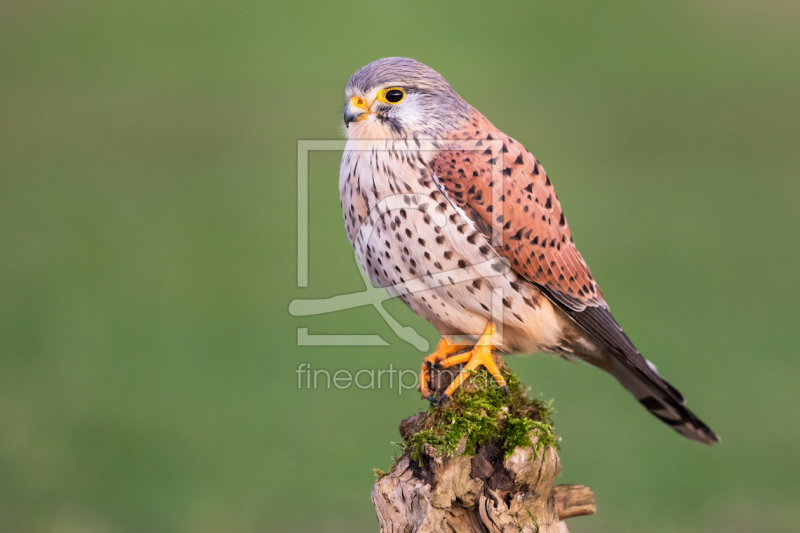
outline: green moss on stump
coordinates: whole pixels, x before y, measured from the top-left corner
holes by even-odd
[[[532,457],[537,457],[543,447],[559,445],[550,418],[552,411],[551,403],[527,397],[523,386],[516,375],[504,368],[500,371],[506,380],[509,391],[508,398],[484,369],[475,372],[444,406],[431,406],[425,415],[410,433],[405,444],[411,458],[421,465],[427,444],[434,448],[440,456],[452,456],[462,439],[466,436],[465,455],[474,455],[479,448],[496,440],[501,442],[505,457],[509,457],[517,446],[531,446],[529,432],[537,430],[538,439]]]

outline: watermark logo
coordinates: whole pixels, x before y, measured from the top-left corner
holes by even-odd
[[[311,316],[371,305],[399,338],[426,353],[430,348],[428,341],[411,327],[402,325],[385,310],[383,303],[388,299],[402,295],[409,295],[443,286],[506,274],[510,268],[508,261],[500,257],[492,257],[480,263],[414,278],[386,287],[375,286],[367,273],[358,265],[366,289],[361,292],[338,295],[322,299],[295,299],[290,303],[289,312],[294,316]],[[421,141],[426,145],[421,148],[418,143],[412,148],[407,141],[361,141],[348,145],[346,141],[320,140],[299,140],[298,145],[297,176],[298,192],[297,251],[297,287],[308,287],[308,237],[309,229],[308,194],[308,158],[311,151],[390,151],[396,154],[405,152],[410,156],[418,155],[421,150],[437,151],[441,149],[483,153],[487,150],[500,155],[503,146],[500,140],[468,141],[440,140]],[[376,200],[376,204],[356,232],[355,247],[363,253],[378,221],[383,215],[408,207],[409,203],[419,205],[430,201],[430,191],[411,192],[391,195]],[[335,334],[331,335],[311,334],[307,327],[298,327],[297,332],[297,345],[312,346],[385,346],[389,343],[378,335]],[[491,168],[493,213],[491,230],[493,247],[502,245],[502,222],[503,158],[498,156]],[[496,325],[498,334],[502,336],[503,295],[500,288],[492,292],[490,318]],[[426,212],[433,224],[441,228],[453,223],[440,211],[432,209]],[[444,197],[450,200],[445,190],[440,189]],[[456,205],[456,210],[465,218],[464,213]],[[439,184],[434,175],[434,184]]]
[[[296,384],[298,390],[346,390],[356,388],[362,390],[396,390],[398,395],[403,395],[406,391],[419,391],[419,372],[409,369],[397,369],[391,362],[387,368],[350,370],[345,369],[331,370],[324,368],[316,368],[310,363],[301,363],[295,371],[297,377]],[[489,388],[499,388],[495,379],[485,372],[476,372],[473,377],[473,382],[476,388],[482,389]],[[438,370],[438,379],[446,383],[451,382],[461,371],[457,369],[450,368]]]

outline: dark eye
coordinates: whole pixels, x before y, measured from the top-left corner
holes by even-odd
[[[398,88],[393,88],[386,91],[384,95],[385,100],[390,103],[396,104],[403,100],[405,94],[403,90]]]
[[[394,89],[386,92],[386,100],[392,103],[396,103],[403,99],[404,93],[400,90]]]

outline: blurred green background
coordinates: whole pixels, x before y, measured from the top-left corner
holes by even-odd
[[[540,157],[557,187],[577,242],[619,320],[639,347],[688,398],[690,406],[724,438],[712,449],[681,438],[650,416],[612,379],[595,369],[542,356],[509,360],[535,394],[555,399],[556,427],[562,437],[563,482],[586,483],[597,493],[598,515],[570,520],[572,532],[791,531],[800,520],[800,384],[798,307],[800,251],[800,3],[788,1],[562,2],[418,2],[288,3],[201,1],[74,2],[6,0],[0,4],[0,532],[365,532],[378,530],[369,496],[375,469],[390,466],[399,421],[425,405],[415,394],[386,390],[298,390],[295,371],[302,362],[316,369],[417,369],[423,354],[399,339],[371,307],[297,319],[288,313],[289,301],[364,290],[343,227],[337,188],[340,154],[316,152],[310,156],[310,287],[296,288],[296,149],[298,139],[341,139],[344,84],[356,68],[385,55],[408,55],[439,70],[465,99]],[[300,326],[315,334],[379,334],[390,347],[297,347]],[[395,301],[389,312],[435,343],[435,330]]]

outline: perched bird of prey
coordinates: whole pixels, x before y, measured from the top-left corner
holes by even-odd
[[[429,369],[467,364],[438,401],[444,400],[459,387],[470,371],[483,365],[503,388],[505,381],[491,358],[493,349],[508,353],[549,353],[582,360],[612,374],[648,411],[682,435],[708,445],[720,441],[718,436],[686,407],[684,397],[658,374],[655,367],[639,353],[611,315],[595,279],[575,246],[554,187],[540,163],[521,144],[494,127],[488,119],[462,99],[437,71],[412,59],[395,57],[378,60],[359,69],[347,82],[344,121],[348,141],[342,159],[339,185],[346,230],[362,267],[373,282],[399,297],[414,311],[429,321],[442,335],[434,353],[425,358],[420,371],[420,391],[432,402]]]

